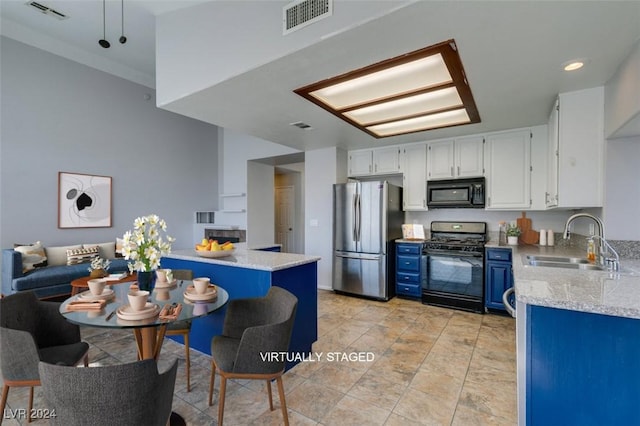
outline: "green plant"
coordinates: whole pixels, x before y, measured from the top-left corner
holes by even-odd
[[[521,231],[518,226],[514,225],[509,225],[507,230],[506,232],[507,236],[512,236],[516,237],[520,236],[521,232]]]

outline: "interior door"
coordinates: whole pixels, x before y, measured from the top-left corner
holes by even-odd
[[[292,253],[296,252],[294,233],[295,210],[294,199],[294,190],[293,186],[285,186],[275,188],[276,210],[276,243],[282,244],[282,252]]]

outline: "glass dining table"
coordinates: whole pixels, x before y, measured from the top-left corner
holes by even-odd
[[[60,306],[60,312],[68,321],[83,326],[105,328],[132,329],[135,336],[139,359],[158,359],[168,324],[174,321],[188,320],[207,315],[223,307],[227,302],[229,298],[227,291],[216,285],[217,297],[211,299],[193,294],[192,282],[188,280],[178,280],[171,286],[160,288],[156,287],[151,293],[147,304],[157,305],[153,310],[156,314],[143,319],[131,319],[131,313],[127,295],[132,282],[120,283],[105,287],[102,298],[106,298],[106,304],[99,310],[68,310],[69,304],[78,301],[89,301],[97,299],[87,291],[72,296],[64,301]],[[175,319],[162,319],[158,313],[167,305],[175,309],[180,304],[181,310]],[[194,299],[207,299],[203,300],[191,301]]]

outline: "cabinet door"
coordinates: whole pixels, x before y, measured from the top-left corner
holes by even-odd
[[[559,98],[558,191],[558,207],[572,208],[589,207],[599,207],[603,206],[604,134],[604,87],[595,88],[560,94]]]
[[[388,148],[373,149],[373,154],[374,174],[381,174],[400,173],[400,149],[397,147],[392,147]]]
[[[357,176],[368,175],[372,173],[372,150],[363,150],[359,151],[349,151],[349,176]]]
[[[485,308],[505,310],[502,300],[502,295],[508,288],[512,287],[511,268],[511,262],[493,262],[489,261],[486,265],[486,277],[485,281],[486,285],[485,298]]]
[[[455,139],[455,177],[476,177],[484,175],[484,136],[475,136],[473,137]]]
[[[559,109],[559,105],[558,100],[556,100],[548,121],[548,150],[547,157],[548,161],[547,172],[547,189],[545,195],[545,203],[547,208],[556,207],[558,202],[558,156],[559,152],[558,148],[559,138],[558,129]]]
[[[529,130],[520,130],[522,131],[507,132],[488,136],[486,140],[485,153],[486,151],[485,166],[487,177],[486,184],[487,202],[486,209],[518,209],[527,208],[531,205],[530,192],[530,172],[531,167],[530,156],[531,134]]]
[[[403,170],[403,210],[419,210],[423,211],[427,210],[426,203],[426,171],[427,151],[426,144],[415,144],[403,148],[404,165]]]
[[[428,144],[427,161],[427,176],[428,180],[454,178],[454,140],[445,140],[447,141],[432,142]]]

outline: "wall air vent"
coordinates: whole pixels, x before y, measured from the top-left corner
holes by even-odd
[[[56,18],[60,20],[68,19],[68,16],[58,11],[40,3],[34,1],[30,1],[24,4],[42,13]]]
[[[304,0],[300,1],[296,1],[283,7],[283,35],[290,33],[310,24],[318,21],[332,15],[332,4],[333,0]]]

